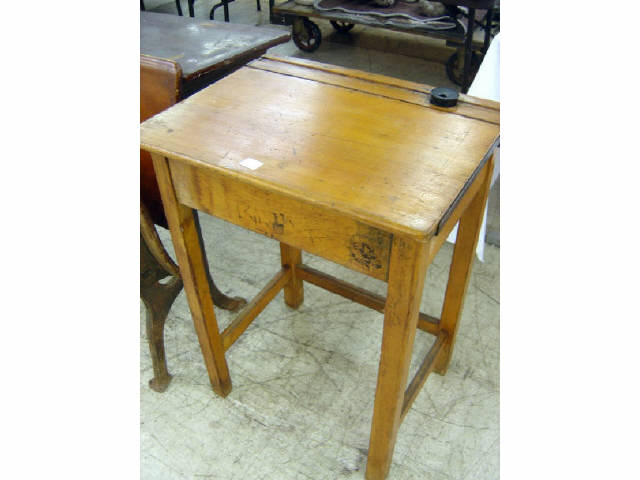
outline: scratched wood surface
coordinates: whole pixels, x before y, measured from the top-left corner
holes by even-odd
[[[465,103],[465,108],[472,111],[464,115],[432,107],[425,93],[423,105],[397,97],[399,88],[372,79],[352,85],[354,78],[341,72],[332,73],[298,64],[304,73],[277,73],[263,69],[264,60],[250,64],[141,125],[142,148],[194,165],[205,166],[227,176],[239,178],[259,188],[269,189],[315,206],[329,210],[376,228],[425,241],[433,232],[468,180],[494,145],[499,135],[499,124],[473,117],[473,108],[486,115],[486,106]],[[290,65],[297,60],[272,58],[267,61],[274,65]],[[260,166],[254,169],[243,166],[247,159],[257,160]]]
[[[283,30],[222,22],[145,11],[140,13],[140,52],[146,55],[173,60],[181,66],[184,79],[188,80],[195,76],[201,75],[235,62],[241,57],[252,56],[254,58],[273,46],[288,41],[290,34]]]
[[[299,77],[358,90],[364,90],[373,93],[422,106],[433,88],[432,86],[372,73],[301,59],[292,59],[280,58],[264,54],[263,58],[253,61],[250,66],[265,70]],[[450,108],[442,108],[430,105],[430,107],[485,121],[496,124],[500,124],[500,116],[499,103],[491,100],[483,99],[459,93],[459,101],[457,106]]]
[[[382,280],[387,279],[391,234],[312,204],[292,202],[290,198],[242,181],[233,181],[213,169],[177,162],[171,165],[171,173],[176,189],[177,199],[183,204],[282,242],[293,245],[310,253],[319,255],[340,264]]]

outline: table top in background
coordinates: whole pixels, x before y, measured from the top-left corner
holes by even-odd
[[[183,73],[183,78],[187,79],[233,63],[239,58],[253,53],[257,56],[268,48],[286,42],[290,37],[289,32],[275,28],[254,26],[221,22],[168,14],[140,11],[140,54],[173,60],[179,64]]]

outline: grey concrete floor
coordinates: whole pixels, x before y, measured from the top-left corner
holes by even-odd
[[[152,374],[144,325],[144,306],[140,310],[141,479],[363,479],[382,331],[382,315],[305,283],[305,303],[296,311],[285,306],[281,292],[227,353],[233,388],[227,399],[218,398],[211,389],[184,293],[179,294],[166,322],[165,339],[169,369],[174,378],[167,391],[159,395],[146,385]],[[487,244],[485,263],[475,262],[450,370],[445,377],[431,374],[400,429],[389,479],[441,479],[482,480],[499,478],[499,256],[500,249]],[[279,250],[277,242],[200,213],[211,271],[220,288],[228,294],[252,298],[279,268]],[[272,53],[308,58],[437,85],[448,83],[442,63],[355,46],[358,40],[333,40],[329,24],[320,26],[326,34],[320,49],[313,54],[300,53],[292,42],[272,49]],[[446,243],[428,270],[421,310],[439,317],[453,247]],[[305,253],[304,262],[384,296],[386,284]],[[238,0],[230,5],[232,22],[255,24],[267,23],[267,1],[263,1],[263,13],[256,12],[254,0]],[[429,334],[418,332],[414,348],[411,376],[434,341]],[[146,0],[147,9],[175,14],[174,2]],[[489,227],[499,225],[499,199],[494,199],[494,213],[490,200]],[[368,48],[375,42],[375,33],[356,26],[353,36],[365,33]],[[196,2],[196,17],[208,18],[209,3]],[[218,320],[223,329],[234,315],[217,309]],[[174,255],[168,231],[159,232],[170,254]],[[384,45],[396,40],[382,39]]]
[[[141,479],[300,479],[364,478],[364,472],[382,329],[382,315],[311,285],[305,285],[305,302],[297,312],[285,306],[281,292],[227,353],[234,390],[224,399],[217,397],[211,390],[184,294],[179,295],[166,323],[166,346],[169,368],[174,377],[166,393],[158,394],[147,387],[152,371],[145,336],[142,305],[140,330],[141,402]],[[499,248],[487,246],[486,263],[475,262],[451,367],[446,376],[431,375],[400,429],[389,479],[495,479],[499,475]],[[277,242],[200,213],[210,267],[219,286],[227,293],[252,298],[279,268],[279,250]],[[453,247],[446,243],[428,270],[421,311],[439,316]],[[384,295],[386,284],[305,253],[305,263]],[[417,332],[410,376],[434,341],[429,334]],[[231,321],[232,314],[218,309],[216,313],[222,329]],[[172,255],[169,233],[161,230],[162,239]]]

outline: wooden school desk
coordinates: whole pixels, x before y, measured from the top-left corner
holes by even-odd
[[[224,397],[232,390],[225,352],[282,288],[286,304],[296,309],[303,301],[303,280],[384,313],[383,335],[368,454],[366,479],[384,479],[389,471],[398,428],[431,371],[444,374],[450,361],[493,167],[492,154],[499,139],[499,104],[462,95],[456,107],[442,108],[429,105],[429,86],[298,59],[264,56],[141,125],[141,147],[152,155],[184,285],[213,390]],[[218,329],[194,218],[194,208],[280,241],[282,268],[224,331]],[[440,320],[419,312],[426,269],[457,221],[461,221]],[[300,254],[303,250],[389,283],[386,299],[304,265]],[[413,379],[407,383],[412,347],[417,327],[436,336],[436,341]]]

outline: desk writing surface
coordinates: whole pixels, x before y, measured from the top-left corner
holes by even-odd
[[[239,57],[254,52],[258,52],[253,58],[273,46],[287,41],[290,37],[289,32],[274,28],[268,28],[199,19],[189,17],[142,11],[140,15],[140,52],[146,55],[173,60],[181,66],[184,78],[188,79],[194,75],[198,75],[233,62]]]
[[[407,82],[384,81],[385,77],[364,74],[355,70],[314,67],[312,63],[264,56],[141,125],[141,148],[208,169],[215,173],[275,190],[303,201],[322,206],[387,231],[424,239],[435,232],[438,224],[493,149],[499,137],[499,104],[463,96],[457,108],[443,109],[431,106],[425,93],[407,87]]]

